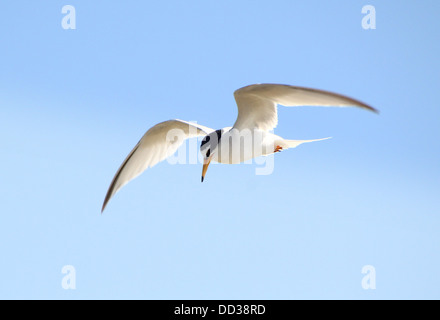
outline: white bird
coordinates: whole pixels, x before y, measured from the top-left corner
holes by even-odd
[[[234,94],[238,109],[238,116],[234,126],[216,130],[200,125],[180,120],[171,120],[160,123],[149,129],[123,162],[112,181],[105,198],[102,208],[102,213],[109,201],[123,186],[149,168],[164,160],[176,152],[186,139],[199,136],[205,136],[199,149],[204,157],[202,173],[202,183],[211,161],[230,164],[242,162],[260,156],[272,154],[289,148],[293,148],[303,143],[322,140],[287,140],[270,132],[276,127],[278,122],[277,105],[290,106],[334,106],[338,107],[355,106],[376,112],[377,110],[362,102],[339,94],[321,90],[294,86],[275,84],[256,84],[237,89]],[[171,136],[178,138],[171,139],[169,134],[174,131]]]

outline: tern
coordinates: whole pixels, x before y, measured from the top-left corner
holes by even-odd
[[[216,130],[198,124],[176,119],[159,123],[149,129],[125,159],[111,182],[102,207],[103,212],[111,198],[125,185],[145,171],[174,154],[186,139],[200,136],[204,136],[199,150],[204,158],[202,172],[202,183],[205,177],[209,164],[213,161],[221,163],[232,164],[240,163],[261,156],[265,156],[298,146],[303,143],[328,139],[302,140],[287,140],[270,132],[276,127],[278,122],[277,105],[290,106],[311,106],[358,107],[378,113],[376,109],[362,102],[343,95],[323,90],[280,84],[254,84],[235,90],[234,95],[238,109],[238,117],[233,127],[226,127],[222,129]],[[175,136],[178,131],[180,138],[171,139],[170,136]]]

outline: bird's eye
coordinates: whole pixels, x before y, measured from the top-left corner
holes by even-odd
[[[210,153],[210,149],[209,148],[206,154],[206,157],[209,157],[211,152]]]

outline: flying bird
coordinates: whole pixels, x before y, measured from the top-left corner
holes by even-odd
[[[103,212],[111,198],[125,185],[145,171],[175,153],[185,140],[193,137],[204,136],[199,150],[203,156],[202,183],[204,179],[209,165],[213,161],[229,164],[240,163],[261,156],[265,156],[298,146],[303,143],[328,139],[302,140],[287,140],[270,132],[276,127],[278,122],[277,105],[290,106],[329,106],[342,107],[355,106],[378,113],[376,109],[362,102],[343,95],[321,90],[288,85],[272,84],[254,84],[236,90],[234,94],[238,109],[238,116],[234,126],[216,130],[197,124],[181,120],[171,120],[159,123],[149,129],[126,158],[118,170],[111,183],[105,198],[102,208]]]

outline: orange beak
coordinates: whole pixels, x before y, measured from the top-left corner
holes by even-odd
[[[204,180],[205,175],[208,169],[210,163],[212,159],[212,155],[209,157],[204,159],[203,167],[202,172],[201,182],[205,181]]]

